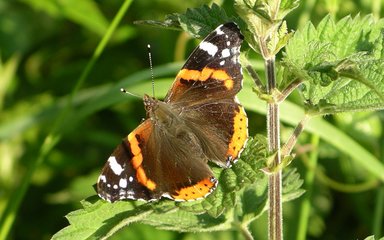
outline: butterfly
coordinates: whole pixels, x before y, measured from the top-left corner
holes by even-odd
[[[98,195],[103,199],[110,202],[126,199],[153,201],[163,197],[178,201],[190,201],[203,198],[210,194],[216,187],[218,182],[209,166],[208,160],[224,168],[228,168],[236,161],[243,149],[248,139],[248,120],[244,109],[237,99],[236,95],[242,87],[242,69],[239,61],[240,49],[243,37],[237,25],[233,21],[219,26],[206,37],[192,53],[176,77],[164,100],[161,101],[147,95],[143,98],[147,118],[120,143],[108,159],[98,179],[97,186]]]

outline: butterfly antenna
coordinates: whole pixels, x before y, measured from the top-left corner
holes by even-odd
[[[138,98],[142,98],[141,97],[135,94],[130,92],[123,88],[120,88],[120,91],[125,94],[127,94]]]
[[[152,86],[153,96],[155,99],[155,93],[154,78],[153,68],[152,61],[151,47],[149,43],[147,46],[149,60],[151,75]]]

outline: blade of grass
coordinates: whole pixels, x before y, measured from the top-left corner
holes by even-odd
[[[380,238],[378,237],[383,236],[382,227],[383,220],[384,216],[384,187],[381,183],[381,185],[377,191],[376,195],[374,213],[373,223],[373,227],[372,231],[375,237]],[[380,150],[380,154],[381,162],[384,163],[384,149],[382,148]],[[381,134],[380,143],[381,141],[381,146],[383,146],[384,142],[384,130],[382,130]]]
[[[0,220],[0,239],[6,239],[16,217],[18,210],[28,188],[33,174],[35,170],[44,160],[47,155],[60,140],[62,131],[61,128],[62,124],[65,123],[72,110],[74,97],[76,95],[88,76],[95,63],[105,48],[112,35],[131,4],[132,0],[125,0],[109,27],[106,33],[98,45],[91,59],[87,64],[80,77],[68,98],[68,101],[64,108],[56,119],[50,134],[46,137],[40,150],[39,156],[36,159],[27,170],[23,180],[20,185],[8,201],[7,204],[6,209]]]
[[[314,150],[311,152],[308,163],[309,167],[305,177],[305,188],[307,192],[302,200],[299,219],[297,235],[297,240],[305,240],[308,226],[308,222],[310,213],[311,200],[312,196],[314,179],[315,179],[316,168],[318,157],[318,153],[319,137],[313,134],[311,144]]]

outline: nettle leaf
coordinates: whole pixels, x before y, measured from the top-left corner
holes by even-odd
[[[239,222],[248,223],[261,215],[267,208],[267,176],[260,170],[266,166],[267,144],[265,137],[260,135],[249,139],[246,147],[239,160],[231,168],[225,169],[214,167],[214,172],[220,181],[216,190],[206,198],[202,200],[189,202],[176,202],[165,199],[155,202],[129,201],[119,201],[112,204],[104,201],[95,196],[82,201],[83,209],[72,212],[66,215],[70,225],[54,235],[52,239],[105,239],[117,231],[133,222],[139,222],[157,227],[157,228],[182,232],[201,232],[225,230],[233,228],[233,222]],[[300,188],[302,181],[295,170],[288,170],[283,175],[283,200],[287,201],[299,197],[303,192]]]
[[[211,7],[204,5],[198,8],[187,9],[186,14],[180,14],[179,19],[180,24],[183,30],[187,32],[196,38],[202,38],[209,34],[211,31],[221,24],[231,21],[233,21],[236,19],[228,17],[226,13],[223,8],[213,3]]]
[[[248,223],[259,217],[263,213],[268,210],[267,197],[267,189],[268,179],[264,177],[262,180],[258,180],[257,183],[247,186],[244,191],[241,197],[241,211],[239,211],[238,217],[242,223]],[[287,202],[295,199],[300,197],[306,191],[300,188],[304,181],[301,179],[299,174],[295,168],[286,168],[283,170],[282,183],[283,181],[282,196],[282,201]]]
[[[279,19],[283,19],[287,14],[295,9],[299,6],[300,2],[300,0],[281,0],[280,4],[279,15]]]
[[[181,14],[175,13],[171,14],[169,14],[165,16],[165,20],[164,21],[150,20],[140,20],[133,22],[136,24],[146,25],[151,26],[159,27],[169,29],[177,30],[181,30],[181,27],[179,21],[179,15]]]
[[[284,47],[292,34],[287,31],[286,24],[282,20],[289,12],[299,6],[299,0],[274,0],[270,1],[264,0],[235,0],[235,6],[239,15],[248,26],[243,27],[243,33],[248,44],[255,52],[265,55],[274,55],[278,53],[280,49]],[[263,41],[266,42],[268,51],[264,50],[260,50],[260,44],[264,45]]]
[[[228,17],[226,13],[223,8],[214,3],[211,7],[204,5],[200,7],[196,8],[188,8],[185,14],[181,14],[177,13],[171,14],[166,16],[164,21],[146,20],[134,21],[138,24],[142,24],[171,29],[183,30],[189,33],[195,38],[202,38],[206,36],[214,29],[221,24],[232,21],[236,21],[236,18],[232,17]]]
[[[264,140],[254,139],[250,138],[246,148],[238,161],[231,168],[223,169],[217,167],[213,167],[215,175],[219,178],[219,184],[216,190],[206,198],[202,200],[189,202],[176,202],[165,199],[156,202],[128,201],[119,201],[112,204],[101,200],[96,196],[90,198],[86,200],[82,201],[83,209],[75,211],[67,215],[70,225],[54,235],[53,239],[83,239],[87,238],[98,239],[107,237],[123,227],[128,225],[133,222],[140,222],[152,225],[162,229],[166,229],[184,232],[188,232],[215,231],[219,230],[230,229],[234,220],[234,216],[235,206],[242,204],[239,200],[240,194],[245,188],[260,182],[264,182],[266,177],[259,169],[265,167],[266,145]],[[266,192],[266,183],[259,185],[263,188],[257,192]],[[265,204],[266,195],[260,195],[263,201],[253,200]]]
[[[384,85],[383,36],[384,20],[376,22],[372,16],[367,16],[363,18],[358,15],[354,18],[346,17],[335,23],[330,16],[325,17],[319,24],[317,28],[310,23],[292,37],[286,47],[283,63],[285,67],[285,74],[287,81],[301,80],[303,84],[300,90],[307,103],[308,111],[313,114],[328,114],[340,112],[380,109],[384,108]],[[286,81],[281,84],[286,85]]]
[[[283,195],[283,202],[287,202],[297,198],[304,194],[305,190],[301,189],[301,187],[304,181],[301,179],[299,173],[298,173],[296,168],[285,168],[283,172],[283,177],[282,175],[283,181],[282,193]]]

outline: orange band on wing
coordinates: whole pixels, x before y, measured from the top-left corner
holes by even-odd
[[[214,69],[208,68],[207,67],[203,68],[203,69],[200,76],[198,80],[202,81],[206,81],[207,79],[211,78],[211,77],[215,71]]]
[[[213,79],[221,81],[224,81],[224,84],[227,89],[230,90],[233,88],[234,82],[232,78],[228,75],[226,71],[222,70],[217,70],[210,68],[206,67],[201,71],[195,70],[183,69],[179,72],[176,78],[179,79],[183,79],[189,81],[205,81],[209,79]]]
[[[140,139],[148,140],[150,134],[152,130],[152,126],[150,122],[147,120],[140,125],[133,131],[127,137],[130,145],[130,149],[133,156],[131,160],[132,165],[133,167],[136,171],[136,177],[139,183],[140,183],[149,189],[153,191],[156,187],[156,185],[152,180],[148,178],[142,166],[143,158],[142,152],[140,146],[139,147],[140,141],[139,143]]]
[[[152,180],[148,179],[145,173],[143,168],[140,165],[140,167],[136,169],[136,176],[139,182],[148,188],[148,189],[153,191],[156,187],[156,185]]]
[[[177,78],[182,78],[188,80],[199,80],[201,73],[201,72],[197,70],[193,70],[183,69],[181,70],[180,70],[177,76]]]
[[[248,138],[247,121],[247,117],[244,109],[242,106],[238,106],[238,110],[239,110],[234,117],[234,133],[231,139],[228,147],[227,156],[233,158],[231,159],[236,159],[242,150]]]
[[[203,179],[194,185],[187,187],[182,188],[179,190],[175,192],[177,193],[172,195],[172,197],[176,200],[181,200],[179,201],[186,200],[193,200],[205,197],[207,195],[213,191],[215,187],[217,182],[216,179],[211,179],[211,177]]]

